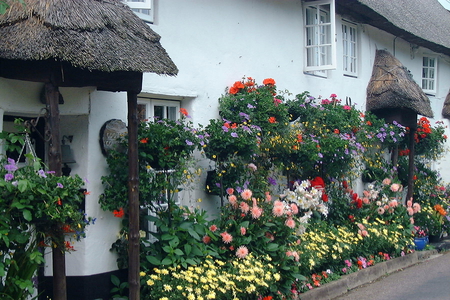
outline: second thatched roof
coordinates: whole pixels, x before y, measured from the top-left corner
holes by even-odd
[[[450,119],[450,90],[446,97],[443,108],[442,112],[442,116],[447,119]]]
[[[76,68],[106,72],[124,71],[147,72],[169,75],[176,75],[178,71],[175,65],[159,42],[161,38],[151,28],[134,14],[128,7],[118,0],[24,0],[25,4],[21,4],[17,1],[12,2],[10,7],[4,15],[0,15],[0,59],[32,61],[55,60],[69,63]]]
[[[398,59],[385,50],[377,50],[376,53],[371,79],[367,88],[367,94],[366,109],[369,111],[375,111],[383,109],[409,109],[421,115],[428,117],[433,117],[433,113],[430,104],[430,100],[416,82],[412,78],[409,72],[401,63]]]

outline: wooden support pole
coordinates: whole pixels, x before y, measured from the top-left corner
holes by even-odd
[[[128,152],[128,162],[129,166],[128,189],[129,213],[129,228],[128,237],[129,247],[128,251],[129,257],[129,271],[128,275],[129,291],[129,300],[140,300],[140,279],[139,275],[140,269],[140,246],[139,223],[139,184],[138,161],[138,139],[137,130],[138,126],[137,109],[137,93],[128,91],[127,95],[128,99],[128,141],[129,145]]]
[[[414,185],[414,175],[415,163],[414,159],[415,153],[415,142],[414,137],[416,132],[416,128],[410,128],[410,132],[409,143],[408,147],[410,151],[409,153],[408,184],[408,189],[407,193],[406,200],[408,200],[413,197]]]
[[[49,82],[45,84],[45,93],[48,112],[47,125],[47,129],[51,136],[48,152],[48,163],[50,171],[54,171],[56,176],[61,176],[61,161],[60,126],[59,101],[60,95],[58,87]],[[63,232],[56,229],[55,231],[57,236],[54,237],[54,242],[56,243],[56,247],[52,248],[53,276],[53,300],[66,300],[67,298],[66,276],[65,259],[63,238],[64,240]]]

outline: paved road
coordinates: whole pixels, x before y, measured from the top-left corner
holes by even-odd
[[[349,292],[333,300],[450,300],[450,251],[445,254],[437,255],[425,261],[400,271],[384,277],[372,283],[364,285]]]

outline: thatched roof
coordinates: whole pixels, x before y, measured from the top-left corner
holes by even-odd
[[[4,15],[0,15],[0,59],[12,60],[39,61],[51,60],[65,62],[76,68],[106,72],[126,71],[143,72],[150,72],[159,74],[174,75],[179,71],[159,42],[161,37],[133,13],[128,7],[118,0],[24,0],[25,6],[15,1]]]
[[[439,53],[450,55],[450,40],[447,35],[450,30],[450,13],[436,0],[336,0],[337,10],[339,14],[353,18],[359,22],[371,25],[401,38],[411,43],[425,47]]]
[[[450,90],[446,97],[443,108],[442,112],[442,116],[445,118],[450,119]]]
[[[398,109],[408,109],[418,114],[428,117],[432,117],[433,113],[430,105],[430,101],[423,91],[413,79],[406,68],[402,65],[398,59],[385,50],[377,50],[376,54],[371,78],[367,88],[367,94],[366,109],[369,111],[375,111],[385,109],[395,110]]]

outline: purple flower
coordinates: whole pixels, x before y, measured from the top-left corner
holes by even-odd
[[[15,165],[14,160],[11,159],[8,159],[8,162],[10,162],[10,160],[12,160],[13,163],[8,164],[4,166],[5,169],[10,173],[11,173],[17,170],[18,168],[16,164]]]
[[[61,183],[57,183],[57,188],[63,188],[63,185]]]
[[[250,118],[248,114],[241,112],[238,114],[242,117],[244,117],[244,119],[249,120]]]
[[[277,183],[277,182],[274,178],[270,177],[268,177],[268,183],[271,185],[276,185]]]
[[[5,174],[5,178],[4,179],[5,181],[9,181],[13,179],[14,177],[14,175],[10,173],[6,173],[8,174]]]
[[[322,153],[318,153],[318,157],[323,158],[323,154]]]
[[[222,128],[224,132],[228,132],[228,128],[226,126],[222,126]]]
[[[185,141],[187,145],[192,146],[193,144],[194,143],[186,139],[186,141]]]
[[[232,137],[237,138],[238,136],[239,135],[235,132],[232,132],[231,135]]]
[[[247,108],[251,108],[251,109],[256,107],[250,104],[247,104]]]
[[[44,170],[43,171],[42,169],[38,171],[38,175],[41,177],[46,178],[47,177]]]

